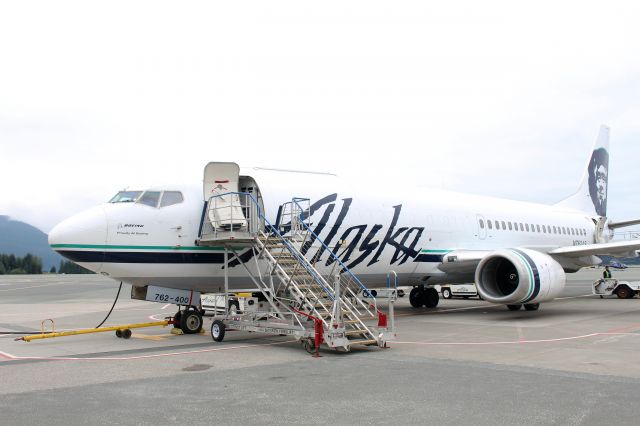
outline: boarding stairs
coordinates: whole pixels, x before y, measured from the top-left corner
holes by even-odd
[[[253,331],[276,330],[280,334],[289,334],[297,337],[309,348],[317,349],[318,333],[322,335],[321,341],[334,350],[348,351],[355,347],[374,346],[385,347],[387,342],[393,339],[394,330],[388,328],[386,315],[377,306],[376,299],[370,296],[370,292],[336,255],[312,230],[310,224],[310,203],[308,199],[296,198],[283,205],[277,227],[268,222],[253,194],[241,193],[213,195],[209,201],[207,218],[211,219],[198,240],[200,245],[221,245],[232,255],[224,262],[237,261],[245,268],[254,284],[261,292],[268,303],[269,309],[262,312],[251,312],[225,319],[230,328]],[[227,197],[223,203],[218,203],[216,198]],[[221,208],[228,212],[214,211]],[[252,254],[247,256],[247,248]]]

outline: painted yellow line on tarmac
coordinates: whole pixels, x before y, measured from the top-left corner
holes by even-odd
[[[146,340],[157,341],[164,341],[168,339],[171,335],[165,335],[167,334],[161,335],[153,335],[137,334],[133,333],[131,337],[134,338]]]

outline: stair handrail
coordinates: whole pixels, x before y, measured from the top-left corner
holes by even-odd
[[[215,198],[223,197],[229,195],[241,195],[246,196],[253,202],[256,207],[256,211],[259,218],[263,219],[268,226],[270,231],[277,235],[280,240],[286,245],[307,271],[312,275],[333,301],[334,296],[328,283],[314,268],[310,268],[306,265],[310,262],[300,253],[295,248],[271,223],[263,212],[256,198],[251,193],[235,191],[230,191],[222,194],[215,194],[209,197],[207,206],[207,210],[210,209],[211,201]],[[257,235],[258,231],[249,229],[249,233]]]
[[[347,273],[352,280],[362,289],[364,296],[368,295],[373,298],[376,311],[377,309],[377,304],[375,301],[375,299],[367,287],[363,285],[359,279],[352,272],[339,258],[324,242],[307,224],[304,219],[302,212],[301,214],[300,221],[307,230],[322,246],[329,255],[331,257],[341,266],[343,271]],[[294,197],[291,202],[295,203],[302,211],[304,211],[302,207],[299,203],[301,201],[307,201],[310,199]],[[309,216],[311,213],[309,210]]]

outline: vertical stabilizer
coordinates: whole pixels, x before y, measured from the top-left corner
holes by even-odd
[[[598,136],[593,147],[591,155],[578,190],[575,194],[556,204],[558,206],[572,209],[582,211],[591,215],[606,217],[607,207],[608,173],[609,175],[609,127],[601,125]]]

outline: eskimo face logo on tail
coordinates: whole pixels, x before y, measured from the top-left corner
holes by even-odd
[[[601,216],[606,216],[608,177],[609,159],[609,155],[606,149],[602,148],[594,150],[590,161],[588,170],[589,176],[589,191],[596,213]]]

